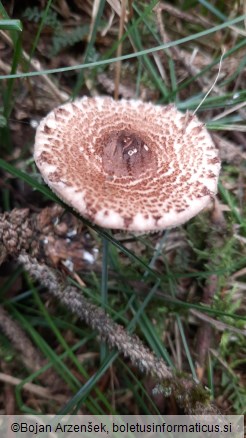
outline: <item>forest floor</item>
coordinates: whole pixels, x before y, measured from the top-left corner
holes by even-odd
[[[217,412],[228,414],[245,414],[246,310],[246,175],[245,170],[246,148],[246,26],[244,2],[177,1],[172,2],[108,0],[46,0],[0,1],[0,82],[2,101],[0,105],[0,356],[0,410],[2,414],[27,413],[152,414],[171,414]],[[164,105],[174,102],[180,111],[194,111],[208,129],[219,152],[222,164],[217,197],[207,209],[184,225],[167,231],[138,235],[101,229],[80,217],[69,208],[58,205],[59,201],[44,183],[34,163],[33,150],[36,128],[42,118],[55,107],[67,101],[84,95],[89,96],[109,95],[116,98],[136,99]],[[77,293],[82,307],[94,305],[88,318],[64,299],[62,293],[68,286]],[[61,288],[61,294],[50,290],[47,279],[53,271],[56,276],[54,288]],[[158,366],[167,367],[167,380],[158,378]],[[133,359],[138,346],[141,351],[141,359]],[[105,309],[110,319],[104,319],[99,308]],[[202,100],[211,87],[211,92]]]

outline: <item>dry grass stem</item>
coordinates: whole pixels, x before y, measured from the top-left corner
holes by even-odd
[[[62,397],[59,393],[59,395],[52,394],[48,389],[38,385],[28,382],[23,385],[23,390],[25,390],[40,397],[45,398],[50,400],[54,400],[60,402]],[[0,381],[14,386],[21,384],[22,380],[11,375],[6,374],[0,372]]]
[[[17,351],[21,353],[22,361],[27,368],[33,372],[37,371],[45,365],[44,359],[33,345],[24,332],[18,323],[11,318],[6,310],[0,305],[0,325],[1,329],[10,340],[13,346]]]
[[[133,365],[137,367],[143,372],[151,375],[160,381],[165,387],[169,387],[184,408],[186,412],[190,413],[201,414],[217,413],[216,407],[211,405],[205,391],[200,385],[189,378],[179,378],[169,369],[161,358],[157,358],[142,342],[136,335],[131,335],[121,326],[113,321],[102,309],[91,303],[73,286],[63,284],[60,274],[43,264],[38,263],[35,259],[30,257],[28,254],[23,253],[18,256],[19,261],[34,279],[41,282],[50,292],[56,298],[71,311],[88,324],[93,329],[98,331],[102,340],[106,341],[111,348],[116,348],[125,357],[129,358]]]
[[[121,10],[119,27],[118,40],[119,41],[120,41],[123,35],[124,30],[124,26],[126,14],[126,0],[121,0]],[[121,61],[117,61],[115,67],[115,81],[114,98],[117,100],[119,96],[119,87],[121,71],[121,67],[122,63]],[[117,48],[117,57],[120,57],[122,54],[122,42],[120,42]]]
[[[69,95],[63,91],[61,91],[47,75],[41,75],[40,77],[46,84],[49,88],[53,95],[59,103],[62,103],[69,99]],[[25,50],[22,50],[22,55],[24,59],[28,62],[30,62],[31,67],[36,71],[40,71],[40,73],[43,69],[42,65],[40,63],[37,59],[30,59],[29,55],[27,54]],[[12,39],[8,36],[6,32],[0,30],[0,34],[4,40],[9,46],[13,47],[13,43]]]
[[[208,28],[211,26],[211,22],[202,16],[197,17],[193,15],[180,10],[170,4],[162,2],[159,2],[155,8],[155,11],[158,11],[158,14],[162,12],[162,11],[167,12],[171,15],[181,20],[185,20],[189,23],[200,25],[202,24],[204,27]]]
[[[23,264],[25,268],[35,279],[39,281],[62,303],[67,307],[81,319],[85,321],[90,327],[97,330],[103,340],[107,341],[111,348],[117,348],[125,357],[129,357],[134,364],[147,373],[154,375],[160,379],[171,378],[172,374],[165,364],[161,359],[157,359],[142,343],[137,337],[127,334],[123,327],[117,324],[100,308],[89,302],[83,295],[79,293],[75,287],[62,284],[61,277],[44,264],[40,264],[25,253],[19,255],[19,261]]]

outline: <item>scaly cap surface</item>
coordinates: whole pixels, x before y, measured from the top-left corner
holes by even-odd
[[[200,212],[216,193],[220,164],[218,153],[206,128],[194,115],[179,112],[174,105],[160,106],[136,100],[125,100],[115,101],[109,97],[100,97],[92,98],[85,97],[56,108],[41,121],[36,134],[34,156],[36,163],[45,181],[58,196],[82,215],[102,227],[139,231],[146,231],[170,228],[182,224]]]

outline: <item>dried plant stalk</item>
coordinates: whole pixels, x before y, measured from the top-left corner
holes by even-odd
[[[209,395],[200,384],[187,377],[178,377],[169,369],[161,358],[157,358],[142,342],[137,336],[128,334],[124,328],[115,322],[100,308],[93,304],[86,298],[73,286],[63,284],[60,274],[44,264],[42,264],[25,253],[21,253],[18,258],[19,262],[22,263],[31,276],[42,283],[57,299],[67,307],[82,320],[86,322],[90,327],[98,331],[102,339],[106,341],[112,348],[117,348],[119,352],[130,359],[134,366],[137,366],[141,371],[151,375],[157,379],[160,383],[160,391],[164,392],[173,393],[176,398],[188,414],[214,414],[218,413],[217,408],[210,404]]]

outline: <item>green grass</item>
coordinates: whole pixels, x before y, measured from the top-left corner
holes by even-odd
[[[215,26],[209,29],[168,43],[159,45],[148,49],[142,50],[137,51],[136,53],[132,53],[99,61],[88,63],[78,64],[74,66],[61,68],[44,70],[37,72],[34,71],[29,73],[19,74],[0,75],[0,79],[11,79],[37,76],[58,73],[62,73],[77,70],[90,69],[114,63],[120,60],[122,61],[132,59],[157,52],[161,50],[173,47],[193,41],[206,36],[210,34],[226,28],[230,26],[244,21],[245,17],[246,16],[242,15],[232,20],[228,20],[228,22]],[[148,69],[151,70],[150,66]]]
[[[107,24],[107,2],[101,1],[91,31],[91,37],[77,47],[70,42],[56,58],[70,54],[72,65],[52,68],[47,44],[52,48],[52,38],[46,36],[56,31],[47,22],[54,10],[55,1],[49,0],[38,21],[34,22],[21,15],[10,17],[0,1],[0,28],[9,35],[12,42],[12,58],[9,62],[9,73],[0,73],[0,83],[3,99],[0,109],[0,198],[1,212],[15,208],[30,207],[41,209],[51,202],[63,204],[41,181],[32,161],[33,132],[29,130],[26,138],[23,126],[18,124],[17,110],[25,110],[31,119],[38,119],[46,113],[37,109],[39,88],[44,87],[43,76],[48,75],[60,91],[64,90],[73,97],[89,94],[86,85],[88,77],[92,79],[92,87],[98,88],[97,76],[103,72],[110,76],[110,68],[121,59],[123,69],[129,64],[133,70],[128,85],[141,97],[141,89],[154,91],[156,104],[163,104],[175,101],[179,109],[195,111],[217,73],[221,55],[220,45],[228,45],[222,64],[222,73],[227,67],[229,71],[215,84],[219,92],[212,91],[199,110],[199,116],[210,130],[218,133],[236,143],[235,133],[246,131],[244,112],[236,110],[222,119],[213,121],[213,117],[245,101],[246,84],[243,78],[246,40],[242,11],[221,4],[219,8],[206,1],[198,1],[193,10],[189,1],[184,2],[185,11],[191,14],[195,11],[210,22],[209,28],[183,21],[182,29],[174,29],[163,12],[163,18],[172,41],[164,44],[159,33],[153,9],[158,1],[133,3],[134,16],[126,26],[122,39],[123,56],[115,57],[118,44],[110,30],[107,37],[111,43],[102,42],[101,32]],[[137,236],[112,233],[90,223],[66,207],[87,228],[91,241],[99,250],[99,259],[91,269],[88,265],[79,273],[86,286],[82,288],[74,278],[67,278],[70,283],[77,286],[91,301],[105,309],[114,321],[124,326],[129,333],[135,333],[159,357],[163,358],[174,372],[186,373],[194,379],[198,380],[195,339],[201,323],[190,311],[196,310],[212,319],[214,338],[202,383],[210,389],[212,399],[225,401],[227,412],[243,414],[246,404],[246,395],[243,388],[245,359],[245,307],[244,294],[246,274],[234,276],[246,267],[245,237],[246,217],[240,194],[245,186],[245,162],[241,161],[238,165],[223,163],[218,198],[224,209],[224,229],[219,228],[206,211],[181,228],[162,233]],[[2,303],[13,319],[19,324],[48,363],[36,373],[26,369],[6,338],[0,351],[9,373],[17,374],[21,382],[15,388],[16,412],[38,413],[23,387],[27,381],[42,384],[41,376],[50,367],[62,383],[61,394],[66,393],[66,402],[60,403],[53,400],[40,401],[42,413],[77,413],[80,409],[91,414],[132,413],[157,414],[160,409],[151,389],[156,384],[98,339],[97,333],[77,320],[66,308],[53,301],[42,286],[33,283],[27,274],[13,260],[10,274],[5,274],[6,266],[2,266],[3,278],[0,289]],[[193,77],[186,73],[171,51],[172,46],[190,53],[197,47],[208,60]],[[211,304],[203,303],[202,297],[208,281],[214,274],[217,279],[216,292]],[[168,80],[164,83],[154,56],[155,52],[162,60]],[[54,104],[44,86],[45,103],[52,108]],[[30,99],[23,109],[21,99],[23,88]],[[88,16],[81,13],[81,22],[76,24],[86,26],[90,24]],[[32,59],[40,60],[41,71],[32,70]],[[31,25],[35,32],[31,44],[27,44]],[[55,18],[61,27],[65,24],[58,13]],[[198,86],[198,78],[204,80],[206,90]],[[228,68],[226,62],[233,59],[234,68]],[[234,44],[228,42],[238,29]],[[225,324],[222,332],[217,328],[216,323]],[[21,143],[14,135],[18,126]],[[22,55],[24,49],[29,58]],[[126,400],[125,405],[117,401]],[[78,61],[83,54],[83,62]]]

